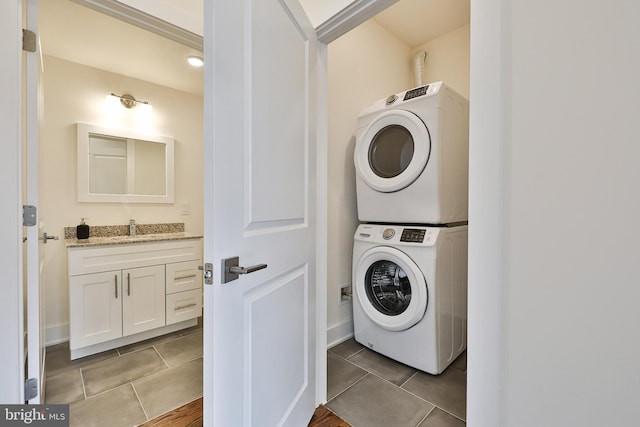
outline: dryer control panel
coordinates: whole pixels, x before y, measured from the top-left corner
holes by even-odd
[[[403,228],[400,240],[401,242],[422,243],[424,240],[426,229]]]
[[[424,86],[420,87],[407,91],[404,96],[403,101],[404,101],[421,96],[422,96],[426,95],[429,88],[429,85]]]

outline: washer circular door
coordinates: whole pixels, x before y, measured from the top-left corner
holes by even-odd
[[[403,110],[394,110],[383,113],[374,119],[357,140],[356,145],[354,159],[356,171],[365,182],[376,191],[385,192],[393,192],[403,189],[415,181],[423,171],[429,159],[431,144],[430,136],[427,128],[423,121],[413,113]]]
[[[360,257],[355,270],[355,291],[358,302],[370,320],[380,327],[392,331],[400,331],[410,328],[422,319],[427,309],[428,299],[427,285],[424,276],[416,264],[403,252],[395,248],[384,246],[380,246],[369,249]]]

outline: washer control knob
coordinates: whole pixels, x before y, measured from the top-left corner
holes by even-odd
[[[395,230],[390,228],[383,230],[383,238],[386,240],[388,240],[392,238],[395,234]]]

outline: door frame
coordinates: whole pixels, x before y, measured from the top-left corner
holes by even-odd
[[[3,380],[3,384],[0,388],[0,403],[24,403],[24,338],[22,334],[24,329],[23,265],[22,190],[23,181],[22,176],[23,107],[22,94],[23,79],[22,74],[22,24],[23,16],[21,0],[13,0],[2,4],[0,32],[0,55],[8,66],[0,68],[0,91],[3,95],[0,105],[0,127],[3,131],[3,141],[7,142],[0,145],[0,180],[3,184],[3,202],[0,208],[0,267],[5,283],[12,284],[3,287],[3,296],[0,300],[0,341],[6,344],[0,355],[0,376]]]

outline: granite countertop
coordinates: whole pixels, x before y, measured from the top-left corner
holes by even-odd
[[[114,245],[122,245],[149,242],[154,242],[178,240],[199,239],[204,236],[186,232],[171,232],[169,233],[145,234],[140,234],[133,237],[126,235],[99,237],[90,237],[86,239],[69,238],[65,239],[66,248]]]

